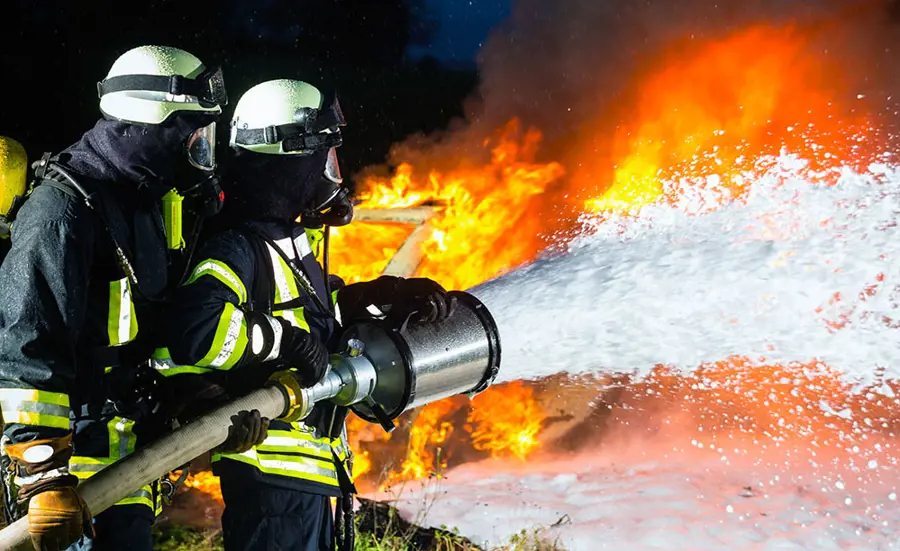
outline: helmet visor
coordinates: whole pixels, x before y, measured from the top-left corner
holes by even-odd
[[[191,165],[203,171],[212,171],[216,168],[215,151],[215,145],[216,123],[213,122],[208,125],[195,130],[189,137],[186,144],[188,159]]]
[[[326,179],[338,185],[342,184],[343,180],[341,174],[335,147],[329,149],[327,156],[324,174]]]

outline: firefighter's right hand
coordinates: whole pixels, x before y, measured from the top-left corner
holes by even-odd
[[[232,424],[229,428],[227,439],[217,450],[222,453],[243,453],[262,443],[266,438],[269,425],[269,419],[261,416],[260,411],[255,410],[249,411],[243,410],[231,417]]]
[[[35,549],[39,551],[62,551],[85,535],[94,538],[94,531],[90,513],[87,506],[75,489],[79,479],[68,472],[68,464],[72,454],[72,433],[65,436],[4,445],[4,451],[11,460],[9,468],[13,471],[17,486],[17,504],[28,507],[29,532]]]
[[[49,488],[34,495],[28,500],[28,517],[29,529],[33,544],[37,551],[62,551],[86,535],[92,538],[95,536],[91,515],[85,502],[72,486]]]
[[[291,326],[290,334],[286,333],[286,337],[283,341],[281,355],[288,365],[296,370],[300,385],[305,388],[311,387],[320,381],[327,372],[329,364],[329,352],[324,344],[308,332]]]

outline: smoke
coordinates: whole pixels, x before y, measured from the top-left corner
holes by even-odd
[[[661,52],[688,48],[752,25],[794,25],[810,35],[810,47],[841,68],[841,77],[833,82],[843,93],[866,96],[874,93],[881,102],[896,88],[898,69],[893,49],[898,37],[894,4],[884,0],[557,0],[516,0],[510,18],[495,29],[479,55],[481,84],[475,97],[468,100],[466,121],[457,121],[445,131],[431,136],[414,136],[393,149],[388,164],[406,161],[439,169],[485,158],[483,139],[514,116],[544,133],[542,152],[545,160],[563,161],[564,166],[576,166],[586,150],[602,154],[602,144],[597,144],[598,136],[609,135],[627,117],[634,100],[633,88],[642,75],[659,65]]]
[[[573,131],[583,121],[595,121],[597,116],[615,110],[615,102],[629,99],[625,95],[636,73],[654,59],[662,49],[676,41],[691,43],[719,37],[754,24],[782,25],[789,23],[808,26],[820,35],[815,42],[826,55],[851,54],[852,61],[869,60],[872,73],[884,70],[891,55],[872,57],[874,51],[889,44],[889,18],[884,2],[836,0],[650,0],[625,2],[612,0],[562,0],[555,2],[540,0],[518,0],[510,19],[492,35],[481,54],[482,104],[472,120],[491,127],[516,115],[542,129],[550,142]],[[864,80],[877,79],[875,74],[857,75]]]

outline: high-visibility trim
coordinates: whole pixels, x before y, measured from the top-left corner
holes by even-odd
[[[338,301],[338,294],[340,290],[339,289],[331,292],[331,298],[335,319],[338,325],[342,325],[342,320],[341,313]]]
[[[200,367],[210,367],[222,370],[227,370],[234,366],[241,358],[248,344],[247,325],[243,312],[231,303],[225,303],[214,337],[212,345],[207,355],[196,364]]]
[[[131,293],[130,282],[126,277],[109,283],[110,291],[107,329],[109,344],[114,347],[133,341],[138,332],[138,325]]]
[[[215,371],[214,369],[203,367],[187,365],[178,365],[171,359],[170,354],[167,348],[160,348],[155,351],[150,360],[151,366],[162,376],[167,377],[185,373],[198,374],[206,374]]]
[[[157,516],[161,511],[161,507],[157,507],[154,503],[152,489],[149,485],[144,487],[119,501],[115,504],[116,506],[131,505],[143,505],[149,507]]]
[[[294,276],[290,269],[280,255],[271,245],[267,243],[267,248],[273,268],[275,295],[275,303],[285,303],[299,296],[296,283]],[[293,326],[303,328],[292,310],[286,310],[272,313],[284,319]],[[289,256],[289,258],[293,256],[292,251],[284,253]],[[276,245],[284,251],[286,250],[276,242]],[[308,330],[308,324],[305,330]]]
[[[206,259],[195,268],[190,277],[185,284],[187,285],[193,283],[206,274],[217,279],[225,285],[237,295],[239,299],[239,304],[244,304],[248,299],[248,294],[245,285],[233,270],[223,262],[212,259]]]
[[[0,407],[2,411],[3,422],[7,424],[21,424],[63,429],[69,429],[69,420],[70,406],[68,394],[32,389],[8,389],[0,389]]]
[[[86,480],[111,465],[117,460],[110,458],[100,458],[73,456],[70,460],[70,473],[76,476],[81,481]],[[147,506],[158,515],[160,511],[154,502],[153,488],[148,484],[138,490],[115,503],[114,506],[139,504]]]
[[[327,437],[320,438],[316,438],[310,435],[298,432],[269,430],[267,438],[255,448],[260,452],[279,453],[293,453],[298,452],[316,456],[326,460],[332,460],[332,448]]]
[[[113,417],[107,424],[109,439],[109,457],[115,459],[121,459],[134,452],[136,442],[136,438],[133,432],[134,421],[120,417]]]
[[[303,234],[294,239],[293,242],[300,259],[302,260],[306,256],[314,254],[309,240],[307,234]],[[293,259],[293,254],[289,256]]]
[[[336,468],[333,463],[329,464],[315,459],[299,456],[292,456],[273,454],[258,454],[254,448],[242,454],[234,454],[214,455],[213,461],[227,459],[242,462],[257,468],[264,473],[308,480],[330,486],[339,487]]]

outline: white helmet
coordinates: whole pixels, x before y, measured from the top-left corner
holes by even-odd
[[[175,112],[198,112],[219,115],[227,101],[221,69],[217,68],[208,70],[198,58],[188,52],[177,48],[161,46],[141,46],[124,53],[115,61],[106,78],[97,84],[101,111],[106,117],[132,123],[160,124]]]
[[[317,192],[316,205],[311,211],[333,210],[342,212],[340,216],[332,218],[334,226],[349,222],[353,209],[349,208],[348,191],[343,185],[336,150],[342,143],[341,129],[346,123],[337,98],[333,92],[322,92],[314,86],[300,80],[280,79],[261,83],[248,90],[237,102],[231,124],[230,144],[232,148],[263,154],[286,156],[306,156],[323,151],[327,151],[324,173],[325,183]]]

